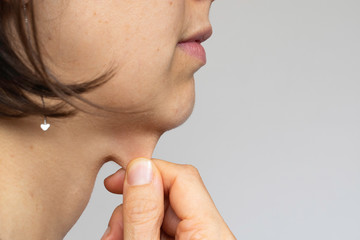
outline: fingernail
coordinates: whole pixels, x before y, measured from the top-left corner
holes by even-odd
[[[152,169],[152,165],[151,160],[147,159],[136,159],[134,163],[130,164],[130,168],[128,170],[127,180],[128,184],[134,186],[138,185],[142,185],[151,183],[153,175]]]
[[[102,238],[100,239],[102,240],[106,240],[106,238],[110,233],[110,225],[106,230]]]

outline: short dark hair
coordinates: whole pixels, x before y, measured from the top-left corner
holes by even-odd
[[[69,98],[75,97],[88,104],[96,108],[105,109],[104,107],[97,105],[82,97],[80,94],[90,91],[102,85],[112,78],[114,74],[114,69],[110,68],[98,77],[93,80],[78,84],[71,84],[65,85],[48,72],[40,53],[36,25],[34,21],[34,7],[31,0],[26,5],[29,25],[26,26],[24,15],[24,7],[23,0],[0,0],[0,118],[19,118],[34,115],[44,115],[57,118],[73,116],[79,110],[83,111],[74,104]],[[26,94],[41,97],[61,100],[59,104],[44,107],[40,104],[28,97]],[[16,51],[14,44],[14,34],[11,34],[10,29],[15,29],[16,40],[19,42],[28,61],[29,68]],[[63,110],[67,103],[76,108],[70,111]],[[29,38],[34,39],[30,43]],[[27,35],[31,32],[31,36]]]

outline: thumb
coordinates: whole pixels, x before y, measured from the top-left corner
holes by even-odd
[[[133,160],[127,165],[124,185],[123,190],[123,209],[124,231],[124,240],[160,240],[160,229],[162,224],[164,213],[164,196],[162,179],[159,171],[150,159],[142,158],[138,158]]]

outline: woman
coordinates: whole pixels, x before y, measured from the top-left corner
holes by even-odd
[[[163,133],[182,124],[192,112],[194,101],[194,74],[206,61],[203,50],[199,43],[210,37],[212,30],[208,18],[211,0],[143,0],[83,1],[61,0],[56,1],[42,0],[6,0],[0,2],[1,25],[0,42],[1,69],[0,120],[1,151],[0,158],[0,239],[62,239],[77,220],[88,203],[96,176],[102,165],[108,161],[114,161],[124,168],[105,180],[106,187],[111,192],[124,194],[124,203],[115,210],[103,239],[175,239],[234,239],[233,235],[216,209],[201,180],[200,176],[194,167],[175,164],[150,158],[158,140]]]

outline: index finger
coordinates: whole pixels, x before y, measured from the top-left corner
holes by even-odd
[[[204,216],[207,219],[212,219],[221,217],[209,193],[206,188],[198,171],[193,165],[185,165],[173,163],[158,159],[152,159],[162,176],[164,193],[169,196],[169,200],[172,207],[177,216],[182,220],[187,219],[200,219],[204,220]]]

